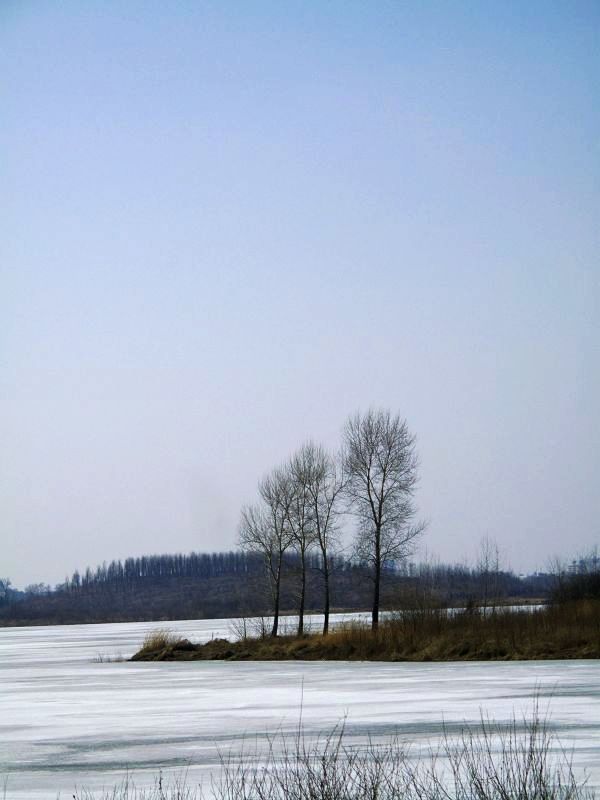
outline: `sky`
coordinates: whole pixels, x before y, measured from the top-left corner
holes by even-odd
[[[40,581],[55,583],[78,568],[135,554],[234,548],[241,504],[255,499],[257,481],[309,437],[337,449],[344,420],[355,410],[384,407],[400,414],[416,435],[421,465],[418,507],[430,524],[419,556],[454,562],[473,559],[483,536],[497,540],[505,564],[519,571],[545,568],[553,555],[570,557],[600,543],[600,5],[596,2],[223,2],[3,1],[0,10],[0,572],[17,586]]]

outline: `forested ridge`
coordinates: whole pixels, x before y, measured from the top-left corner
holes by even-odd
[[[77,570],[62,583],[53,588],[44,584],[30,585],[21,592],[6,586],[0,597],[0,625],[50,624],[266,615],[272,610],[263,560],[256,553],[240,551],[227,552],[149,555],[105,562],[93,569]],[[492,571],[466,565],[410,564],[388,565],[382,600],[385,608],[410,607],[433,603],[443,606],[505,602],[511,599],[536,599],[545,597],[552,585],[552,576],[545,574],[520,577],[509,571]],[[368,609],[372,591],[369,569],[358,562],[337,555],[330,557],[332,610]],[[293,614],[297,606],[300,571],[299,559],[295,553],[287,553],[284,559],[282,586],[282,610]],[[321,612],[323,598],[322,564],[318,553],[307,553],[306,607],[309,612]]]

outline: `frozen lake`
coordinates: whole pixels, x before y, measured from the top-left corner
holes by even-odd
[[[437,740],[444,724],[451,730],[465,721],[477,721],[482,710],[500,722],[530,709],[536,688],[544,710],[549,704],[551,721],[566,749],[573,749],[575,767],[588,769],[591,785],[600,786],[600,664],[596,661],[413,664],[292,662],[274,663],[96,663],[97,656],[129,656],[138,648],[147,632],[161,626],[157,622],[0,629],[0,797],[3,779],[7,781],[6,800],[71,797],[75,785],[97,789],[118,783],[126,770],[133,771],[137,783],[151,782],[159,770],[180,772],[187,767],[190,783],[205,779],[218,762],[218,752],[241,747],[244,737],[261,738],[277,730],[297,728],[301,705],[304,728],[316,732],[328,729],[345,717],[348,737],[385,736],[395,732],[414,747]],[[231,635],[229,620],[168,622],[172,631],[197,641]]]

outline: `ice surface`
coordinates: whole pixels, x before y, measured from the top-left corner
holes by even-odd
[[[95,663],[97,655],[129,657],[156,623],[111,624],[0,629],[0,785],[7,778],[6,800],[71,797],[75,785],[97,789],[118,783],[127,769],[133,772],[138,783],[151,782],[160,769],[167,773],[187,769],[189,782],[203,781],[217,767],[219,752],[239,751],[249,738],[260,740],[278,730],[291,731],[297,727],[301,709],[304,728],[313,733],[327,730],[344,718],[349,739],[397,734],[414,748],[439,739],[444,724],[450,732],[465,721],[478,721],[481,711],[500,721],[530,710],[535,692],[541,697],[542,710],[549,706],[552,723],[567,749],[573,749],[576,768],[586,767],[593,785],[600,785],[600,665],[595,661],[508,662],[412,664],[408,663],[285,662]],[[229,620],[168,622],[164,624],[175,632],[196,641],[231,635]]]

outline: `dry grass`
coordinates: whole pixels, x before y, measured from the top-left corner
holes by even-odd
[[[553,739],[546,721],[540,717],[536,707],[530,720],[519,721],[515,718],[507,727],[482,718],[480,726],[465,726],[457,738],[444,737],[441,747],[413,759],[399,738],[379,744],[372,740],[365,745],[353,747],[345,743],[343,727],[316,741],[307,741],[301,731],[292,737],[279,737],[271,742],[267,754],[258,754],[248,763],[224,759],[222,772],[214,787],[217,800],[581,800],[595,797],[574,774],[569,756]]]
[[[73,800],[209,800],[204,798],[199,788],[189,785],[185,777],[177,777],[170,781],[164,781],[160,772],[150,787],[138,787],[133,777],[127,774],[121,783],[108,790],[103,790],[100,795],[94,791],[83,788],[75,791],[72,796]]]
[[[126,661],[127,659],[120,653],[116,655],[109,655],[102,653],[97,653],[96,657],[93,659],[93,663],[121,663]]]
[[[541,719],[535,707],[530,720],[515,720],[505,726],[482,719],[480,726],[466,726],[457,738],[445,737],[440,748],[412,757],[400,740],[351,746],[345,742],[343,726],[316,740],[306,738],[301,729],[293,736],[278,735],[271,740],[266,751],[252,749],[238,756],[224,754],[218,773],[213,778],[210,795],[215,800],[593,800],[594,792],[586,788],[583,776],[575,776],[569,756],[552,737],[546,719]],[[130,779],[102,795],[102,800],[202,800],[200,787],[189,787],[183,779],[166,785],[160,776],[150,789],[137,789]],[[83,790],[73,794],[74,800],[92,800],[94,795]]]
[[[328,642],[323,643],[326,650],[339,651],[346,658],[383,658],[387,660],[489,660],[600,657],[600,601],[584,601],[528,611],[500,610],[493,613],[450,613],[444,610],[426,610],[402,613],[385,620],[375,632],[356,624],[332,632]]]
[[[150,652],[161,651],[177,644],[179,640],[170,629],[164,628],[160,628],[149,632],[145,637],[140,652]]]

